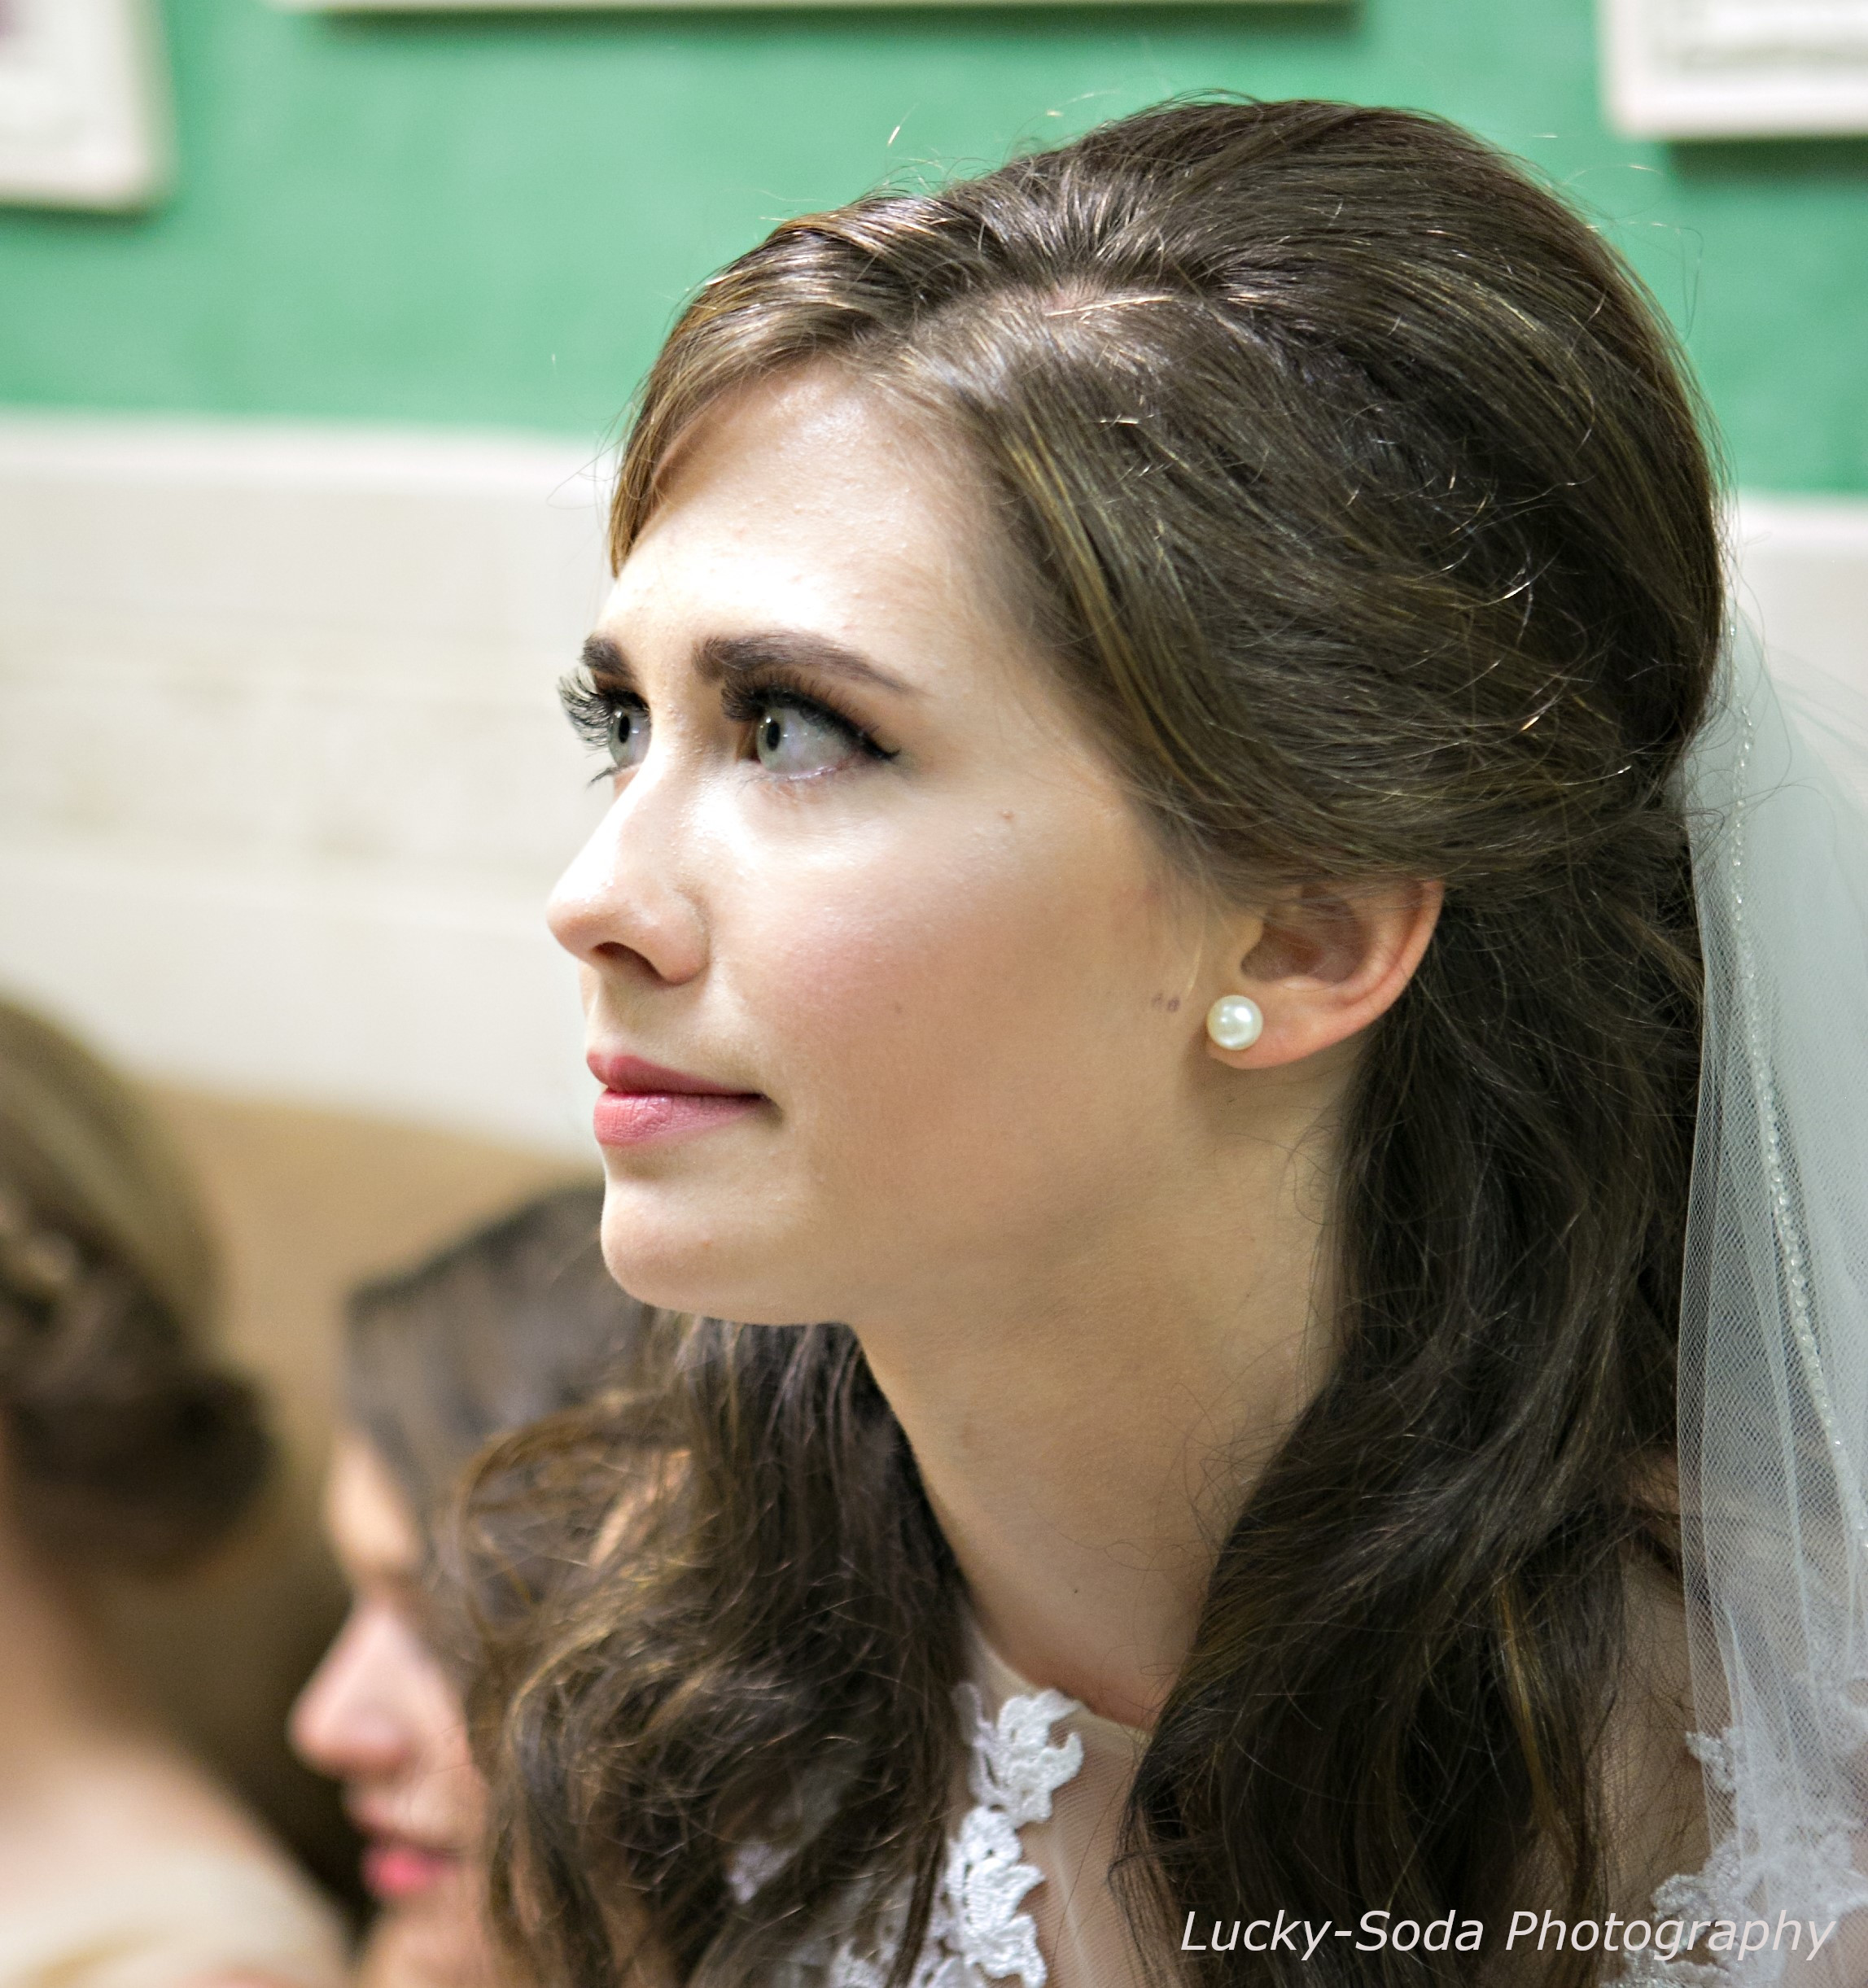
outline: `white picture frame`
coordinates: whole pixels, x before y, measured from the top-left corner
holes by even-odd
[[[153,0],[0,0],[0,203],[120,210],[149,206],[167,189],[171,158],[164,68]]]
[[[1626,137],[1673,139],[1868,133],[1868,0],[1599,0],[1605,108],[1611,126]]]

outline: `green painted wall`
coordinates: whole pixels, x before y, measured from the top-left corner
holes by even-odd
[[[0,403],[511,426],[588,435],[613,420],[683,293],[778,216],[847,198],[886,173],[968,166],[1174,93],[1212,86],[1402,103],[1446,111],[1532,159],[1600,214],[1686,330],[1743,483],[1759,488],[1868,492],[1868,141],[1634,146],[1605,132],[1596,104],[1592,0],[1365,0],[1361,7],[1258,5],[329,17],[273,13],[257,0],[165,0],[182,141],[178,193],[158,214],[125,219],[0,210]]]

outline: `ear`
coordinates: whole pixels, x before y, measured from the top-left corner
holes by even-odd
[[[1207,1039],[1209,1054],[1236,1068],[1267,1068],[1300,1061],[1346,1040],[1367,1028],[1393,1003],[1417,969],[1437,924],[1444,898],[1444,885],[1437,880],[1411,880],[1368,890],[1349,891],[1310,885],[1240,922],[1231,934],[1237,964],[1214,994],[1245,994],[1258,1004],[1265,1019],[1262,1033],[1251,1046],[1228,1051]]]

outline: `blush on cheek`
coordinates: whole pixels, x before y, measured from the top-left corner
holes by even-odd
[[[1093,902],[1080,906],[1073,877],[1033,875],[1013,850],[959,878],[939,872],[892,877],[846,915],[772,928],[760,950],[775,1069],[792,1132],[807,1143],[819,1177],[851,1182],[868,1197],[895,1190],[931,1192],[985,1184],[980,1169],[1045,1172],[1048,1144],[1074,1143],[1103,1086],[1097,1065],[1122,1047],[1110,1024],[1138,968],[1105,942],[1112,923],[1109,887],[1094,876],[1083,879]]]

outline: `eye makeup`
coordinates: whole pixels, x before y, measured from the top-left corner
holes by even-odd
[[[822,657],[827,670],[863,675],[897,688],[894,680],[832,645],[807,642],[737,639],[733,644],[708,644],[698,661],[700,673],[720,685],[721,713],[730,723],[754,727],[753,754],[766,765],[765,745],[777,745],[777,714],[790,711],[831,732],[847,743],[851,757],[886,762],[898,757],[828,693],[807,679]],[[559,684],[560,701],[573,727],[593,749],[604,754],[608,763],[597,777],[606,777],[639,763],[646,749],[650,713],[618,647],[606,637],[593,636],[585,644],[581,666]],[[807,779],[836,768],[781,776]],[[801,650],[803,668],[793,666],[789,656]],[[772,739],[761,741],[762,727],[774,727]]]

